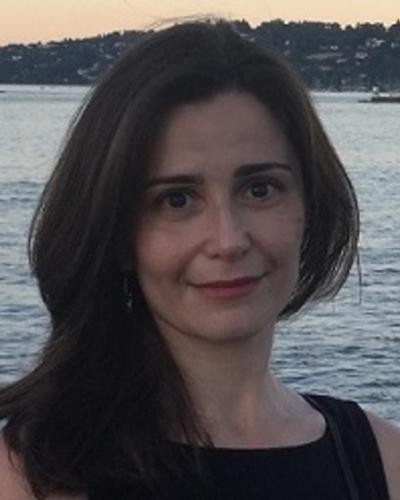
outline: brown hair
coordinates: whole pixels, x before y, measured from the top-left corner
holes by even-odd
[[[130,236],[146,179],[150,155],[162,123],[173,108],[187,102],[206,99],[216,94],[234,89],[252,94],[268,107],[282,125],[299,158],[303,178],[307,218],[307,228],[302,249],[299,281],[295,293],[280,316],[288,316],[297,311],[308,301],[333,296],[344,283],[356,254],[358,234],[358,208],[352,185],[327,137],[300,80],[278,55],[237,33],[228,22],[187,22],[145,36],[122,57],[92,91],[79,113],[54,171],[44,190],[32,224],[30,254],[32,268],[51,318],[51,332],[38,366],[28,376],[0,391],[0,418],[8,418],[5,434],[8,445],[22,457],[28,479],[38,497],[53,491],[75,492],[87,490],[103,481],[134,480],[155,484],[159,469],[169,463],[165,439],[170,428],[178,429],[189,443],[207,442],[207,436],[197,419],[181,374],[153,323],[140,290],[135,282],[132,287],[133,313],[127,311],[123,286],[124,274],[121,264],[124,253],[129,252]]]

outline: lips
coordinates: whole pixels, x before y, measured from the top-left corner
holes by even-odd
[[[258,280],[261,278],[255,277],[242,277],[244,278],[240,278],[229,280],[223,280],[211,282],[208,282],[197,286],[204,287],[227,288],[232,288],[245,285],[251,282],[253,282]]]
[[[226,300],[227,299],[232,299],[244,297],[252,293],[258,285],[261,280],[264,276],[258,276],[256,277],[243,277],[230,280],[221,280],[203,283],[199,285],[196,285],[196,288],[209,298]]]

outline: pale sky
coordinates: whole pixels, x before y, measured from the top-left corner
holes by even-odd
[[[336,21],[342,24],[354,24],[358,22],[382,22],[388,26],[400,18],[400,0],[222,0],[36,0],[0,0],[0,47],[9,43],[25,43],[54,40],[61,40],[65,38],[81,38],[118,30],[144,29],[167,18],[211,14],[234,19],[246,19],[254,26],[263,21],[279,18],[289,21],[311,20],[326,21]]]

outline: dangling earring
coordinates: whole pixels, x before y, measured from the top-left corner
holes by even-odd
[[[124,301],[127,308],[132,313],[134,306],[134,291],[135,275],[133,271],[129,270],[125,270],[123,273],[123,289]]]

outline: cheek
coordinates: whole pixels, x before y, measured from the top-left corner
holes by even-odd
[[[305,225],[305,218],[304,214],[300,212],[297,216],[295,216],[292,222],[293,240],[295,243],[297,242],[299,249],[302,243],[304,235]]]
[[[155,228],[148,227],[139,230],[133,243],[134,265],[140,281],[146,286],[146,282],[151,278],[159,282],[166,278],[179,274],[180,269],[184,264],[184,248],[182,248],[182,236],[168,231],[161,231]]]
[[[287,227],[287,239],[300,247],[303,239],[305,226],[305,210],[304,205],[301,199],[297,198],[298,199],[294,200],[290,208],[286,213],[284,218],[286,219],[282,221],[282,228]]]
[[[263,233],[263,237],[265,244],[271,248],[274,248],[276,252],[286,254],[288,253],[299,252],[302,243],[304,231],[304,216],[300,206],[297,212],[293,211],[289,213],[285,212],[280,213],[276,213],[274,217],[263,221],[259,221],[258,228],[262,227],[266,229]]]

